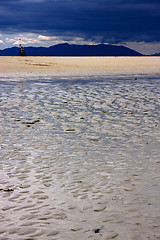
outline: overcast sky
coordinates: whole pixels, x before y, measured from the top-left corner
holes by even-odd
[[[14,46],[19,38],[22,38],[22,43],[26,46],[49,46],[64,42],[80,44],[108,43],[111,44],[123,44],[134,49],[147,54],[151,54],[156,52],[160,52],[160,0],[0,0],[0,49],[8,47]]]

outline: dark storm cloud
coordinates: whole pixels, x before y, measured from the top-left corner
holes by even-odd
[[[16,32],[25,32],[44,33],[49,35],[74,36],[80,36],[89,39],[101,37],[102,41],[118,42],[125,41],[158,41],[160,37],[160,4],[159,0],[115,0],[31,0],[0,0],[0,28],[1,32],[13,33]]]

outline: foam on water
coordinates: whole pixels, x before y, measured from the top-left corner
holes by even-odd
[[[160,174],[160,162],[158,158],[159,151],[158,112],[158,90],[160,81],[157,75],[123,75],[115,76],[102,76],[27,78],[10,79],[5,78],[1,79],[1,149],[0,172],[0,239],[58,239],[62,240],[83,239],[150,239],[154,240],[160,238],[160,200],[159,196]]]

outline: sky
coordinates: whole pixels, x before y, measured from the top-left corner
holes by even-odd
[[[149,54],[160,53],[160,0],[0,0],[0,49],[16,46],[19,42],[19,38],[24,46],[43,46],[47,47],[53,45],[66,42],[72,44],[98,44],[102,43],[123,45],[138,51],[144,54]]]

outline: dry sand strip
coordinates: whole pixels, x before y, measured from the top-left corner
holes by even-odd
[[[46,75],[71,75],[92,74],[104,74],[131,73],[129,74],[136,73],[151,73],[160,74],[160,57],[30,57],[22,57],[0,56],[0,75],[1,77],[14,74],[14,76],[23,75],[41,76]]]

